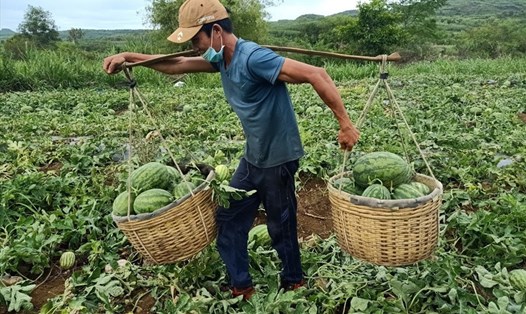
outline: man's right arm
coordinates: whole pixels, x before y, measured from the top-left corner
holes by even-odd
[[[145,65],[145,66],[166,74],[177,74],[201,72],[216,72],[217,70],[207,61],[200,57],[173,57],[175,58],[163,60],[152,64]],[[153,55],[129,52],[122,53],[110,56],[104,59],[103,66],[104,71],[109,74],[118,73],[125,62],[130,63],[135,63],[157,58],[163,55]]]

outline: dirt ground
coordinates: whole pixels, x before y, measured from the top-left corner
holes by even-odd
[[[330,214],[330,206],[326,184],[324,181],[318,178],[302,178],[299,191],[297,195],[298,203],[298,237],[305,238],[312,234],[316,234],[324,238],[328,237],[331,233],[332,225]],[[58,269],[52,271],[47,278],[35,283],[37,287],[32,294],[33,311],[25,313],[38,313],[38,310],[52,297],[62,294],[64,287],[64,283],[70,273],[61,273]],[[139,304],[140,308],[144,309],[146,314],[149,308],[154,305],[154,300],[147,296],[141,300]],[[8,313],[6,307],[0,306],[0,314]],[[264,221],[264,217],[258,217],[256,223]]]
[[[317,178],[305,178],[302,183],[303,187],[298,192],[298,237],[306,237],[312,234],[316,234],[326,239],[332,232],[332,228],[331,211],[327,187],[327,183],[321,179]]]

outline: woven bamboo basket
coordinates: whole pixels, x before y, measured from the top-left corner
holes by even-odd
[[[215,239],[217,232],[215,220],[215,213],[217,206],[212,197],[212,190],[209,186],[209,182],[214,178],[215,174],[212,170],[204,182],[184,197],[170,204],[151,213],[126,216],[113,216],[114,221],[136,250],[149,262],[155,264],[166,264],[190,259],[205,248]]]
[[[349,194],[341,190],[332,183],[339,178],[352,176],[352,172],[345,172],[330,178],[328,183],[329,197],[331,205],[333,226],[339,246],[345,251],[355,257],[378,265],[391,266],[400,266],[413,264],[431,256],[437,244],[439,224],[438,217],[439,209],[442,202],[443,187],[439,181],[431,177],[417,173],[413,179],[427,185],[432,192],[427,195],[415,199],[399,200],[381,200]]]

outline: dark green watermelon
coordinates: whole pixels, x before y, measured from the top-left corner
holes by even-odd
[[[410,184],[405,183],[400,185],[392,191],[392,199],[412,199],[420,197],[426,195],[412,185]]]
[[[391,199],[391,194],[388,188],[381,184],[372,184],[366,188],[362,194],[362,196],[371,198],[389,200],[387,199]]]
[[[158,162],[151,162],[141,166],[133,171],[131,175],[130,181],[132,187],[136,193],[140,193],[147,190],[155,188],[164,189],[169,189],[172,185],[175,179],[174,174],[165,165]]]
[[[402,158],[394,153],[386,152],[373,152],[358,158],[353,167],[353,176],[356,184],[361,187],[365,188],[374,183],[381,182],[386,187],[391,190],[403,183],[408,183],[414,174],[411,166]]]
[[[416,188],[418,190],[424,195],[426,195],[430,193],[430,188],[426,185],[423,183],[415,181],[409,183]]]
[[[150,189],[139,194],[136,198],[133,206],[134,210],[137,214],[146,213],[150,213],[169,204],[173,201],[173,197],[171,193],[165,190],[161,189]]]

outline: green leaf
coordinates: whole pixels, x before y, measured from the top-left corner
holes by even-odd
[[[370,300],[365,299],[357,297],[353,297],[351,300],[351,308],[358,311],[365,311],[367,308],[370,301]]]
[[[455,304],[458,296],[458,292],[457,289],[453,288],[449,290],[448,296],[449,298],[452,303]]]
[[[28,285],[24,286],[21,283],[10,286],[4,287],[0,287],[0,293],[3,297],[6,303],[9,304],[8,311],[20,311],[22,308],[27,309],[31,309],[33,306],[31,302],[31,298],[29,295],[36,286],[35,284]]]

